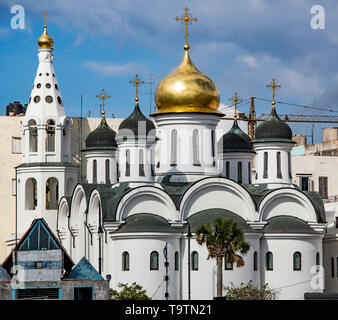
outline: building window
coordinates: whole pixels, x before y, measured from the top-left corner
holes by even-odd
[[[326,177],[319,177],[319,192],[320,194],[323,199],[327,199],[328,197],[328,178]]]
[[[331,257],[331,277],[334,278],[334,259],[335,258]]]
[[[154,151],[152,148],[151,153],[151,176],[155,176],[155,164],[154,166],[155,159],[154,155]]]
[[[48,120],[46,126],[46,133],[45,146],[45,150],[48,152],[55,152],[55,122],[52,120]]]
[[[240,160],[237,164],[237,173],[238,183],[242,183],[242,163]]]
[[[35,210],[37,206],[37,182],[34,178],[30,178],[26,181],[25,186],[25,209],[28,210]]]
[[[177,250],[175,253],[175,271],[179,271],[179,254]]]
[[[97,183],[97,160],[93,160],[93,183]]]
[[[171,158],[170,165],[172,166],[176,166],[177,164],[177,131],[175,128],[171,133]]]
[[[229,253],[227,251],[224,257],[225,263],[224,262],[225,266],[225,270],[233,270],[233,264],[228,262],[229,257]]]
[[[338,217],[335,217],[335,223],[337,229],[338,227]]]
[[[75,287],[74,290],[74,300],[84,300],[88,301],[89,300],[93,300],[93,288],[91,287]]]
[[[35,120],[31,120],[28,122],[29,128],[29,152],[37,152],[38,150],[37,135],[38,137],[37,126]]]
[[[273,270],[273,256],[272,252],[267,252],[266,255],[266,270],[271,271]]]
[[[192,271],[198,271],[199,265],[199,260],[198,253],[195,251],[194,250],[191,254],[191,267]]]
[[[215,130],[211,130],[211,147],[213,162],[213,166],[217,165],[216,164],[214,159],[215,157]]]
[[[301,190],[305,191],[309,191],[309,177],[300,177],[300,186]]]
[[[159,255],[157,251],[152,251],[150,255],[150,270],[159,270]]]
[[[196,166],[200,166],[199,151],[199,136],[198,131],[199,130],[195,129],[193,131],[193,165]]]
[[[110,184],[110,161],[111,160],[107,159],[105,161],[105,172],[106,180],[106,184]]]
[[[316,271],[318,272],[319,271],[320,261],[320,255],[318,251],[316,254]]]
[[[144,154],[143,149],[140,149],[139,152],[139,176],[145,176],[144,167]]]
[[[126,150],[126,167],[125,176],[130,176],[130,150]]]
[[[228,178],[229,180],[230,176],[230,162],[228,161],[226,161],[226,178]]]
[[[21,154],[22,152],[22,142],[21,138],[17,137],[12,137],[12,154]]]
[[[253,265],[254,271],[257,271],[258,269],[258,255],[256,251],[255,250],[253,257]]]
[[[263,178],[268,178],[268,152],[264,152],[264,169]]]
[[[57,209],[58,203],[59,190],[58,189],[58,181],[56,178],[52,177],[53,178],[49,178],[46,183],[46,208],[47,210],[54,209],[54,210]]]
[[[292,153],[288,152],[288,164],[289,174],[289,178],[292,179],[291,166],[291,154]]]
[[[44,299],[51,299],[55,300],[56,299],[60,299],[60,288],[29,288],[25,289],[16,289],[15,292],[15,299]]]
[[[250,185],[252,181],[251,180],[251,162],[248,162],[248,182]]]
[[[282,178],[281,165],[281,153],[278,151],[276,155],[277,165],[277,178],[281,178],[280,179]]]
[[[301,253],[299,252],[295,252],[293,255],[293,270],[296,271],[300,271],[301,269]]]
[[[129,268],[129,253],[125,251],[122,254],[122,271],[127,271],[131,270]]]
[[[15,196],[16,196],[16,179],[12,179],[12,195]]]

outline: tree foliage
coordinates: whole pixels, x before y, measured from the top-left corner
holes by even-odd
[[[232,282],[229,286],[225,287],[226,293],[226,299],[229,300],[275,300],[278,298],[280,290],[269,288],[268,284],[266,284],[261,288],[257,285],[253,285],[252,279],[246,284],[241,283],[239,286],[235,286]]]
[[[240,267],[244,265],[244,260],[238,253],[244,254],[249,250],[250,246],[245,240],[243,230],[237,225],[236,221],[229,218],[221,219],[223,218],[218,218],[213,221],[213,225],[207,224],[201,225],[196,231],[197,236],[196,240],[201,245],[205,244],[208,250],[208,255],[207,259],[214,258],[216,259],[217,269],[217,295],[218,297],[222,296],[222,288],[223,284],[222,269],[223,258],[227,253],[227,261],[225,262],[231,264],[236,263],[237,267]]]
[[[135,282],[134,282],[130,285],[127,284],[129,283],[119,283],[117,287],[121,290],[119,291],[112,289],[110,291],[110,298],[114,300],[150,300],[146,293],[146,290],[143,289],[143,287]]]

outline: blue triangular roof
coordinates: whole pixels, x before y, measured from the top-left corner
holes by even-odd
[[[7,271],[0,265],[0,281],[4,281],[12,279],[11,278]]]
[[[67,277],[67,278],[71,279],[92,280],[104,280],[104,279],[96,270],[88,260],[84,257],[83,257],[79,262],[71,271]]]

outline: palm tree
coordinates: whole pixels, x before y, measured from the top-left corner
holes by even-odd
[[[244,254],[249,250],[250,246],[247,242],[245,242],[243,231],[237,224],[235,221],[229,218],[221,219],[223,218],[218,218],[213,221],[213,227],[209,224],[203,224],[196,230],[197,238],[197,242],[201,245],[206,244],[209,253],[207,259],[214,258],[216,259],[217,269],[217,296],[222,297],[222,285],[223,287],[222,269],[223,257],[227,254],[228,260],[224,263],[230,263],[232,264],[236,262],[238,268],[244,265],[244,260],[238,253]]]

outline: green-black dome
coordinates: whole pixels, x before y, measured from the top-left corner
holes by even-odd
[[[271,113],[265,121],[261,125],[257,127],[255,137],[255,142],[261,142],[258,140],[271,141],[288,142],[292,142],[292,130],[285,122],[281,120],[276,112],[275,107],[273,107]]]
[[[131,115],[121,122],[118,131],[118,135],[122,137],[131,137],[146,136],[150,136],[155,137],[155,127],[152,121],[145,117],[141,111],[138,102],[136,102],[135,107]]]
[[[224,134],[220,140],[219,140],[217,145],[218,153],[237,152],[246,152],[253,153],[251,140],[249,136],[244,132],[241,130],[236,119],[235,119],[232,127],[228,132]]]
[[[85,143],[86,149],[89,149],[112,148],[112,149],[117,147],[116,140],[115,141],[116,136],[116,132],[110,128],[105,119],[103,116],[99,126],[86,137]]]

